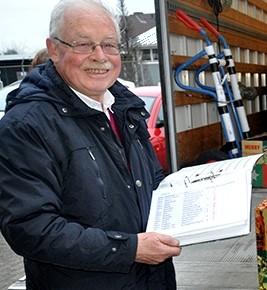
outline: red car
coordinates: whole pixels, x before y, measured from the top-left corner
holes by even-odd
[[[148,128],[151,138],[151,142],[158,158],[166,174],[168,171],[168,165],[166,153],[165,133],[164,126],[164,121],[162,103],[161,86],[144,86],[140,87],[130,88],[131,91],[142,99],[143,99],[146,104],[146,108],[150,113],[150,117],[147,121]]]

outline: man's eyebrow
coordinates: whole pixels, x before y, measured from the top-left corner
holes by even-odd
[[[79,33],[76,37],[81,39],[82,40],[86,40],[91,41],[91,38],[87,36],[83,35],[79,35]]]
[[[79,41],[83,41],[94,42],[90,37],[83,35],[77,35],[77,41],[76,39],[74,40],[75,42]],[[102,41],[111,41],[118,42],[117,37],[113,36],[107,36],[105,39],[104,37]]]

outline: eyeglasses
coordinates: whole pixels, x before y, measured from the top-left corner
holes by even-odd
[[[113,42],[104,41],[100,43],[88,42],[78,42],[74,41],[73,43],[69,43],[64,41],[57,37],[54,37],[54,39],[67,46],[71,48],[72,48],[73,52],[83,54],[92,54],[97,46],[100,46],[104,54],[111,55],[118,55],[120,52],[120,44]]]

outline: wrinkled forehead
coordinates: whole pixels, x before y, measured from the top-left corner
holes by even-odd
[[[112,35],[117,39],[117,34],[116,30],[115,25],[111,17],[105,10],[100,7],[96,6],[92,6],[88,7],[73,7],[70,9],[66,9],[62,20],[63,20],[60,27],[60,31],[64,34],[68,34],[72,31],[76,33],[81,34],[85,33],[85,31],[95,31],[100,34],[103,32],[108,30],[110,35]]]

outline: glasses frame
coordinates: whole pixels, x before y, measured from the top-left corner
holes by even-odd
[[[104,54],[109,55],[119,55],[120,53],[120,43],[116,44],[118,46],[116,47],[114,45],[114,49],[117,48],[118,51],[115,53],[105,52],[105,48],[103,48],[103,44],[101,43],[94,43],[92,42],[91,48],[87,50],[89,51],[82,51],[76,50],[78,45],[77,45],[74,43],[69,43],[57,37],[54,37],[52,38],[72,49],[75,53],[84,54],[93,54],[97,46],[100,46]]]

